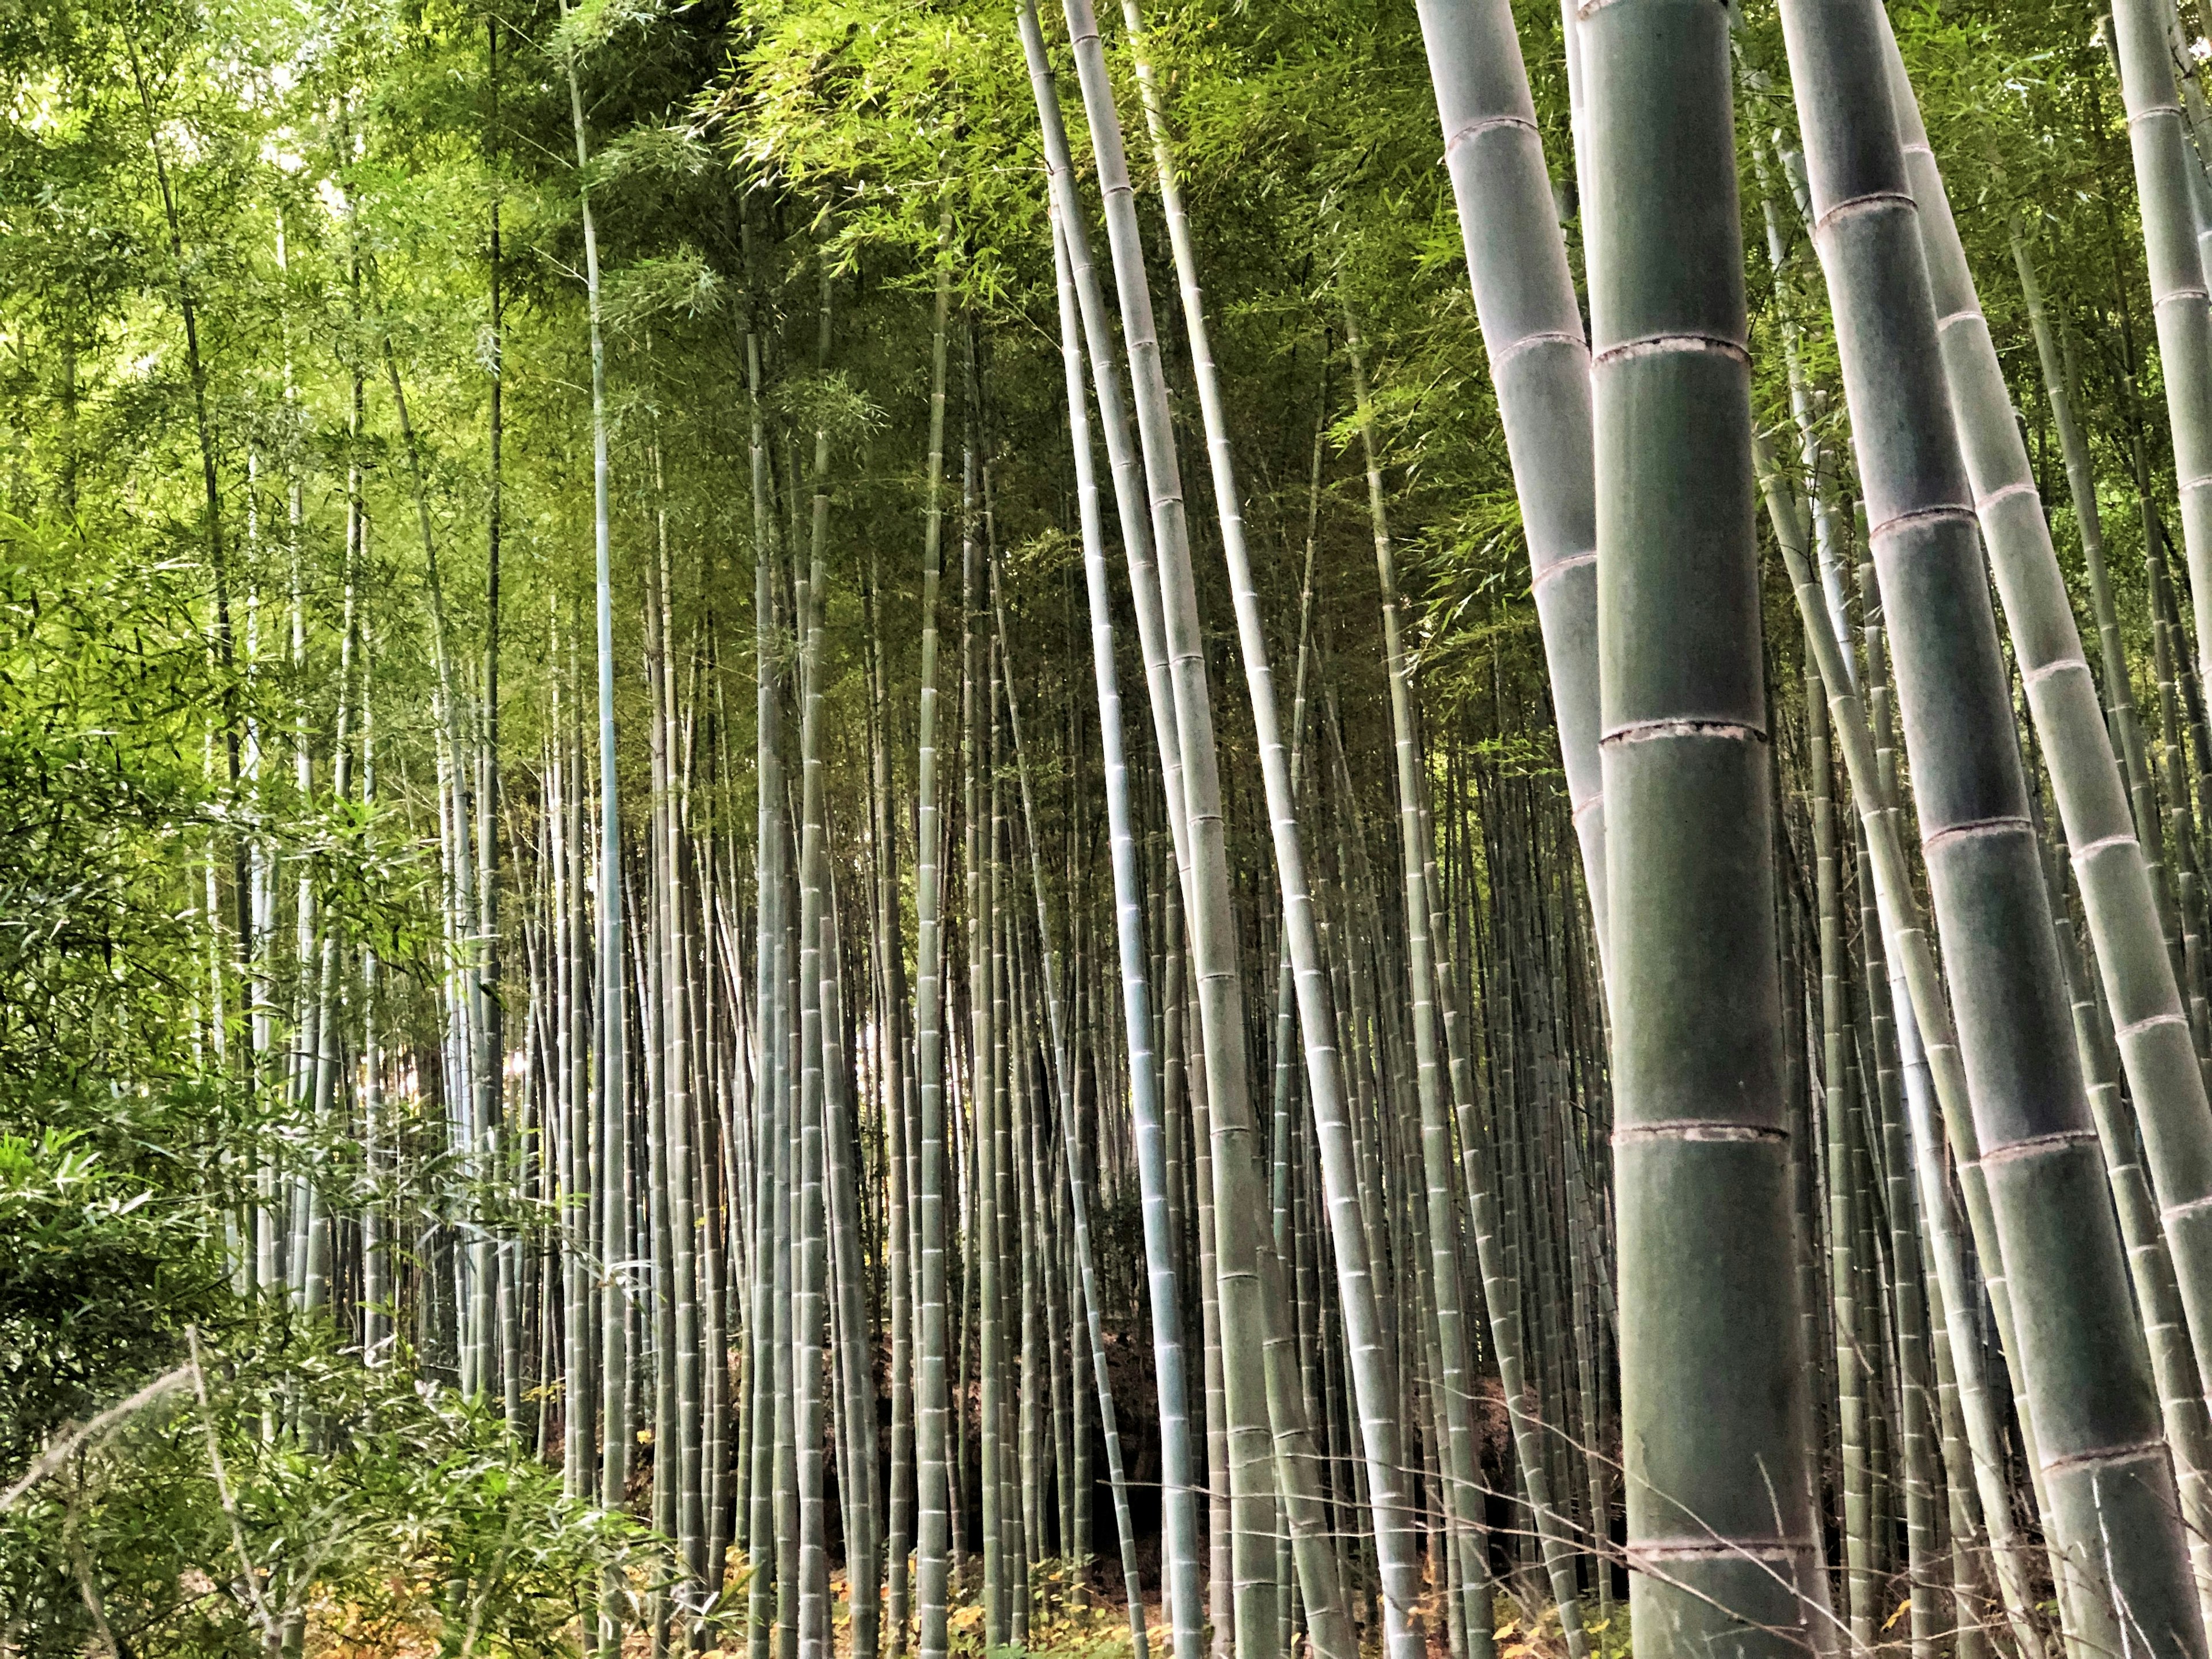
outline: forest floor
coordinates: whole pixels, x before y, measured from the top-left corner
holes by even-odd
[[[948,1617],[950,1659],[1134,1659],[1126,1603],[1106,1597],[1094,1585],[1079,1599],[1067,1596],[1063,1583],[1048,1570],[1033,1607],[1029,1641],[986,1654],[981,1638],[983,1610],[980,1599],[956,1604]],[[516,1651],[499,1632],[464,1632],[460,1643],[434,1619],[363,1620],[357,1611],[326,1606],[311,1609],[302,1652],[307,1659],[464,1659]],[[1556,1607],[1526,1608],[1504,1590],[1496,1600],[1495,1659],[1565,1659],[1566,1650]],[[1589,1623],[1594,1659],[1628,1659],[1625,1609],[1616,1609],[1613,1620]],[[1172,1628],[1157,1596],[1144,1604],[1148,1659],[1172,1659]],[[1450,1659],[1433,1590],[1424,1595],[1419,1609],[1430,1634],[1429,1659]],[[850,1620],[842,1579],[832,1579],[836,1604],[833,1628],[837,1659],[850,1659]],[[652,1632],[641,1625],[625,1632],[622,1659],[657,1659]],[[741,1635],[702,1651],[698,1659],[748,1659]],[[1302,1632],[1294,1640],[1289,1659],[1311,1659]],[[1367,1644],[1365,1652],[1380,1656],[1378,1642]]]

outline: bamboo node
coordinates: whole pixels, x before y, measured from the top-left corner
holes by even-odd
[[[2064,1468],[2123,1462],[2148,1457],[2165,1457],[2168,1449],[2164,1439],[2124,1443],[2119,1446],[2062,1455],[2042,1461],[2041,1468],[2047,1473]]]
[[[1674,353],[1721,356],[1747,367],[1750,362],[1748,352],[1741,343],[1720,337],[1697,333],[1670,333],[1649,336],[1620,343],[1595,355],[1594,367],[1606,366],[1618,361]],[[1601,3],[1616,3],[1619,0],[1601,0]]]
[[[2119,845],[2135,845],[2136,838],[2132,832],[2122,832],[2098,839],[2085,844],[2074,851],[2072,858],[2076,866],[2086,863],[2097,853]]]
[[[1516,115],[1493,115],[1476,118],[1462,125],[1447,136],[1443,149],[1448,159],[1462,141],[1479,136],[1485,131],[1496,129],[1519,129],[1534,134],[1538,131],[1533,120]]]
[[[1883,190],[1866,192],[1833,204],[1817,218],[1813,227],[1813,234],[1816,239],[1842,218],[1870,213],[1882,208],[1903,208],[1917,214],[1917,203],[1908,190]]]
[[[1655,1561],[1722,1559],[1791,1560],[1814,1553],[1817,1545],[1808,1539],[1769,1537],[1751,1540],[1717,1538],[1695,1538],[1630,1540],[1623,1549],[1632,1568],[1640,1560]]]
[[[1784,1142],[1789,1133],[1780,1127],[1730,1120],[1703,1119],[1673,1119],[1627,1126],[1616,1129],[1611,1139],[1615,1147],[1647,1141],[1667,1140],[1716,1143],[1742,1143]]]
[[[1939,503],[1897,514],[1875,526],[1869,532],[1869,543],[1877,542],[1886,537],[1914,527],[1920,523],[1954,520],[1973,521],[1976,516],[1970,507],[1961,503]]]
[[[2002,816],[1980,820],[1965,822],[1939,829],[1923,836],[1923,852],[1930,851],[1950,840],[1976,836],[2023,833],[2029,829],[2028,821],[2022,816]]]
[[[2096,1131],[2085,1127],[2029,1136],[1995,1147],[1984,1146],[1979,1162],[1983,1167],[2008,1163],[2096,1142]]]
[[[2089,671],[2085,659],[2078,657],[2057,659],[2027,672],[2023,678],[2027,684],[2036,684],[2048,678],[2067,672],[2078,671],[2085,674]],[[2108,839],[2132,839],[2131,836]],[[2033,486],[2015,486],[2032,490]]]
[[[1736,741],[1765,742],[1767,734],[1759,728],[1736,722],[1676,718],[1631,722],[1606,732],[1601,738],[1601,747],[1672,738],[1711,737]]]
[[[1595,564],[1599,556],[1592,550],[1549,562],[1534,574],[1531,587],[1540,587],[1556,578],[1574,569]]]
[[[1547,345],[1562,344],[1587,350],[1587,342],[1577,333],[1563,331],[1534,331],[1503,345],[1492,357],[1492,372],[1526,352]]]

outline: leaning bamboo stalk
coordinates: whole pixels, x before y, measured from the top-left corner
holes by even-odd
[[[2076,1041],[2083,1061],[2084,1080],[2146,1337],[2167,1443],[2173,1455],[2176,1480],[2201,1605],[2212,1588],[2212,1494],[2206,1490],[2207,1428],[2204,1396],[2165,1236],[2160,1230],[2134,1124],[2122,1099],[2118,1058],[2105,1009],[2100,1006],[2066,903],[2055,841],[2039,811],[2046,883],[2052,896],[2063,982],[2072,1008]]]
[[[1316,1110],[1333,1112],[1341,1088],[1335,1077],[1334,1015],[1326,1000],[1288,766],[1285,761],[1263,628],[1254,585],[1220,379],[1214,359],[1188,215],[1184,210],[1173,147],[1159,92],[1144,43],[1142,14],[1136,0],[1122,0],[1122,12],[1152,151],[1162,210],[1178,283],[1226,566],[1237,605],[1239,644],[1257,736],[1279,884],[1283,890],[1288,976],[1298,989],[1310,1087],[1316,1089]],[[1376,1536],[1385,1575],[1392,1583],[1385,1604],[1390,1640],[1404,1645],[1417,1638],[1410,1615],[1413,1563],[1405,1540],[1395,1455],[1379,1458],[1371,1449],[1368,1470],[1376,1504]],[[1455,1489],[1461,1514],[1470,1505],[1471,1445],[1462,1421],[1457,1440]],[[1364,1271],[1355,1265],[1352,1278],[1355,1298],[1371,1294]],[[1381,1481],[1375,1478],[1386,1463],[1392,1473]]]
[[[1276,725],[1272,683],[1251,577],[1241,504],[1221,388],[1212,347],[1188,217],[1183,209],[1173,149],[1158,90],[1145,50],[1141,13],[1134,0],[1123,0],[1122,9],[1152,150],[1164,217],[1177,277],[1206,445],[1224,557],[1238,605],[1240,644],[1261,746],[1288,929],[1293,938],[1303,926],[1310,943],[1310,914],[1296,839],[1297,823]],[[1400,1544],[1401,1525],[1395,1513],[1395,1478],[1377,1489],[1387,1509],[1377,1516],[1378,1542],[1400,1575],[1411,1565]],[[1390,1595],[1390,1613],[1396,1641],[1413,1639],[1402,1585]],[[1455,1462],[1470,1467],[1463,1391],[1451,1392],[1461,1423],[1454,1441]],[[1316,1045],[1309,1066],[1332,1066],[1334,1041],[1325,1035]],[[1467,1468],[1455,1470],[1455,1513],[1463,1514],[1469,1504]],[[1270,1401],[1287,1404],[1288,1389],[1270,1378]],[[1307,1031],[1321,1030],[1317,1007],[1304,1011]],[[1279,1464],[1279,1472],[1292,1478],[1304,1471]],[[1310,1620],[1327,1612],[1309,1605]],[[1317,948],[1305,952],[1317,963]]]
[[[2109,574],[2092,458],[2075,406],[2070,340],[2063,348],[2057,339],[2025,237],[2017,222],[2012,227],[2010,242],[2057,433],[2080,538],[2100,650],[2100,667],[2107,722],[2124,763],[2140,842],[2154,868],[2158,848],[2158,808]]]
[[[1827,448],[1819,428],[1810,381],[1804,367],[1802,331],[1789,282],[1790,259],[1782,214],[1771,184],[1767,161],[1768,148],[1755,133],[1750,146],[1765,236],[1768,267],[1775,284],[1775,300],[1792,417],[1797,428],[1799,465],[1809,487],[1814,548],[1824,590],[1839,638],[1847,636],[1838,546],[1842,539],[1833,494],[1827,487]],[[1781,149],[1778,139],[1775,157],[1793,186],[1801,158]],[[1746,76],[1746,82],[1755,87],[1765,85],[1764,76]],[[1847,653],[1846,665],[1856,668]]]
[[[1561,750],[1602,969],[1610,938],[1603,848],[1606,815],[1599,751],[1595,509],[1588,348],[1510,6],[1503,0],[1422,0],[1418,8],[1473,289],[1522,512]],[[1584,79],[1586,47],[1569,0],[1568,63]],[[1578,86],[1575,132],[1578,149],[1585,128]],[[1576,167],[1586,186],[1593,181],[1587,161]],[[1586,231],[1586,251],[1594,258],[1599,241]],[[1583,216],[1589,226],[1596,192]]]
[[[2060,1596],[2086,1639],[2117,1639],[2124,1619],[2162,1652],[2200,1654],[2205,1643],[2174,1509],[2174,1488],[2057,972],[2056,948],[2013,731],[2010,702],[1978,548],[1971,495],[1945,392],[1933,294],[1892,96],[1882,15],[1860,0],[1817,6],[1786,0],[1783,18],[1806,139],[1814,220],[1823,252],[1918,800],[1923,848],[1957,1006],[1961,1043],[2048,1492],[2069,1577]]]
[[[1984,1288],[1993,1310],[2039,1516],[2047,1540],[2055,1535],[2041,1461],[2035,1454],[2034,1410],[2021,1366],[2008,1288],[1972,1107],[1963,1057],[1955,1043],[1948,1009],[1942,1002],[1931,951],[1922,948],[1907,957],[1916,973],[1925,970],[1925,984],[1915,979],[1911,996],[1895,1004],[1910,1017],[1899,1019],[1899,1037],[1908,1054],[1923,1047],[1920,1021],[1930,1019],[1923,1055],[1936,1101],[1940,1104],[1943,1131],[1956,1155],[1959,1183]],[[1874,705],[1879,768],[1871,793],[1861,793],[1862,811],[1870,800],[1893,817],[1897,815],[1896,766],[1887,685],[1875,686]],[[1848,635],[1839,602],[1840,587],[1824,567],[1818,573],[1828,630],[1839,641]],[[1783,153],[1800,216],[1810,224],[1810,201],[1802,154]],[[1856,688],[1857,666],[1846,653],[1840,659],[1840,671]],[[1908,1083],[1923,1069],[1906,1065]],[[1876,592],[1879,585],[1863,577],[1861,585]],[[1778,481],[1769,476],[1770,503]],[[1783,520],[1777,519],[1778,537],[1784,533]]]
[[[1226,543],[1247,681],[1256,724],[1277,863],[1285,899],[1285,935],[1297,968],[1307,1068],[1315,1111],[1322,1115],[1341,1113],[1331,1013],[1312,922],[1284,748],[1276,723],[1273,684],[1249,562],[1240,537]],[[1378,1504],[1378,1530],[1392,1583],[1386,1610],[1396,1642],[1404,1643],[1412,1627],[1407,1620],[1418,1591],[1412,1557],[1402,1548],[1395,1430],[1383,1402],[1395,1393],[1378,1376],[1369,1377],[1361,1415],[1368,1429],[1389,1443],[1369,1445],[1370,1486]],[[1373,1327],[1372,1292],[1356,1246],[1352,1259],[1340,1258],[1345,1308],[1355,1351],[1371,1361],[1382,1351],[1372,1337],[1361,1338],[1362,1323]],[[1054,170],[1055,201],[1073,196],[1063,160]],[[1227,440],[1216,428],[1216,489],[1222,488]],[[1047,76],[1040,39],[1031,53],[1033,77]],[[1063,153],[1053,119],[1048,116],[1048,154]],[[1041,108],[1050,104],[1048,82],[1038,92]],[[1024,17],[1025,40],[1032,27]]]
[[[2212,318],[2195,195],[2202,182],[2199,160],[2191,151],[2178,93],[2160,0],[2116,0],[2110,15],[2140,202],[2146,258],[2180,495],[2184,546],[2195,589],[2199,651],[2212,651]]]
[[[1893,37],[1883,30],[1885,64],[1927,253],[1949,401],[1987,549],[2074,864],[2125,1073],[2197,1352],[2212,1351],[2212,1109],[2158,911],[2146,854],[2098,700],[2027,452],[1935,160]]]
[[[1965,1077],[1932,950],[1908,873],[1897,805],[1846,659],[1832,630],[1825,596],[1803,542],[1802,519],[1771,456],[1754,441],[1772,524],[1796,595],[1801,621],[1822,684],[1867,840],[1893,982],[1917,1018],[1899,1027],[1917,1188],[1937,1269],[1936,1288],[1945,1309],[1968,1310],[1978,1304],[1931,1097],[1940,1100],[1942,1122],[1972,1133]],[[1951,1358],[1972,1462],[1972,1474],[1990,1535],[2001,1595],[2021,1656],[2039,1655],[2043,1645],[2033,1622],[2029,1557],[2013,1522],[1998,1412],[1984,1376],[1982,1340],[1963,1312],[1946,1321]],[[1954,1146],[1970,1201],[1979,1176],[1975,1146]],[[1974,1242],[1986,1249],[1995,1233],[1976,1227]]]

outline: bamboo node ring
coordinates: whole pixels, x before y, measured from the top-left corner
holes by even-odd
[[[1688,332],[1658,334],[1626,341],[1595,354],[1594,367],[1638,357],[1677,353],[1719,356],[1748,368],[1751,358],[1741,342],[1712,335]],[[1618,0],[1604,0],[1604,3],[1615,3]]]
[[[1447,157],[1452,154],[1463,141],[1493,129],[1518,129],[1532,133],[1538,131],[1533,120],[1516,115],[1494,115],[1475,118],[1462,125],[1448,136],[1444,147]]]
[[[2005,484],[1976,499],[1977,513],[1985,514],[2005,500],[2021,496],[2037,497],[2039,493],[2032,480],[2019,480]]]
[[[1673,1119],[1630,1125],[1616,1129],[1611,1139],[1615,1147],[1650,1141],[1679,1141],[1710,1143],[1779,1143],[1788,1140],[1788,1132],[1779,1127],[1732,1120]]]
[[[1917,212],[1917,204],[1909,191],[1882,190],[1865,192],[1834,204],[1820,216],[1813,226],[1813,234],[1816,238],[1842,218],[1870,213],[1882,208],[1905,208]]]
[[[1735,1540],[1708,1538],[1637,1540],[1626,1543],[1624,1552],[1632,1564],[1642,1559],[1657,1560],[1709,1559],[1794,1559],[1811,1553],[1815,1547],[1812,1540],[1768,1536],[1754,1540]]]
[[[1506,344],[1492,359],[1493,371],[1528,351],[1548,345],[1565,345],[1587,349],[1587,343],[1579,334],[1563,331],[1536,331],[1525,335]]]
[[[1601,734],[1601,747],[1672,738],[1714,737],[1736,741],[1765,742],[1765,732],[1744,723],[1692,718],[1662,718],[1626,723]]]
[[[1951,840],[2025,832],[2030,827],[2025,816],[1999,816],[1979,820],[1969,821],[1945,827],[1924,836],[1923,841],[1923,851],[1930,850]]]
[[[2046,1152],[2062,1152],[2077,1146],[2096,1143],[2097,1136],[2094,1128],[2075,1128],[2025,1137],[1995,1148],[1984,1147],[1979,1163],[1984,1167],[2036,1157]]]
[[[1550,562],[1534,573],[1531,586],[1540,587],[1557,578],[1573,570],[1595,564],[1599,556],[1593,550],[1575,554]]]
[[[2163,1457],[2166,1450],[2166,1443],[2162,1439],[2125,1443],[2122,1445],[2058,1455],[2042,1462],[2041,1467],[2046,1472],[2071,1468],[2122,1462],[2154,1455]]]
[[[2132,832],[2123,831],[2085,843],[2073,851],[2072,859],[2077,864],[2085,863],[2098,853],[2117,846],[2135,844],[2136,839]]]
[[[1911,527],[1919,523],[1953,520],[1974,521],[1975,515],[1971,508],[1961,503],[1946,502],[1907,510],[1883,520],[1871,529],[1869,538],[1870,543]]]
[[[2177,1010],[2158,1013],[2130,1023],[2115,1030],[2115,1040],[2120,1042],[2158,1026],[2170,1024],[2186,1026],[2187,1018]]]

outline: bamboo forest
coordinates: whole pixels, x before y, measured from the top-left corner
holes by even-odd
[[[2204,0],[33,0],[0,5],[0,1659],[2212,1659],[2212,6]]]

